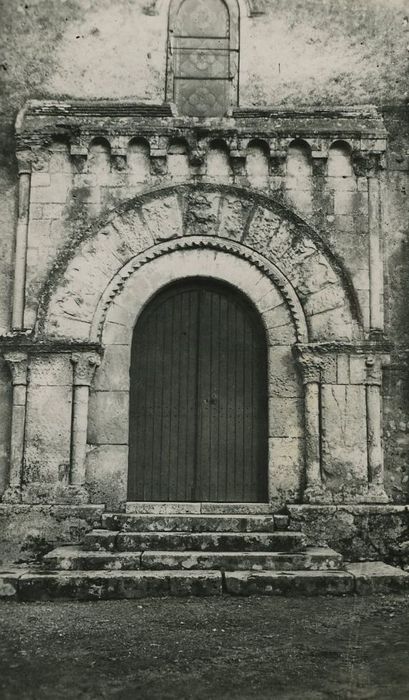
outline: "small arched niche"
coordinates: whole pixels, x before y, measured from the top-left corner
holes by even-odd
[[[303,213],[307,214],[311,213],[312,205],[312,174],[311,151],[309,144],[301,139],[296,139],[289,146],[287,155],[285,184],[287,196],[291,203],[295,205],[297,209]]]
[[[97,137],[91,141],[89,146],[88,161],[88,168],[89,172],[94,173],[100,176],[110,173],[111,169],[111,148],[109,142],[105,139],[101,137]]]
[[[168,172],[171,178],[177,180],[183,180],[189,177],[188,145],[185,139],[175,139],[170,142],[168,149]]]
[[[207,156],[207,177],[213,180],[222,181],[230,180],[231,175],[231,170],[229,160],[229,150],[226,143],[222,140],[214,140],[209,145]]]
[[[333,143],[330,148],[328,158],[328,177],[345,178],[349,178],[354,177],[351,156],[352,150],[350,146],[346,141],[338,140]]]
[[[291,189],[295,188],[300,189],[308,189],[312,173],[311,158],[311,150],[309,144],[301,139],[297,139],[292,142],[288,148],[286,167],[286,188]]]
[[[69,148],[69,144],[67,139],[55,137],[53,140],[49,148],[50,159],[49,164],[49,170],[50,174],[55,173],[64,173],[69,174],[72,170],[72,165]]]
[[[127,161],[129,177],[136,182],[144,182],[150,179],[150,147],[148,141],[142,138],[134,138],[129,142],[127,152]]]
[[[251,185],[255,187],[263,187],[267,186],[269,179],[269,146],[265,141],[259,140],[251,140],[247,148],[246,169],[247,177]]]

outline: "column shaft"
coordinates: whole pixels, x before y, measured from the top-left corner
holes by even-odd
[[[380,246],[381,228],[380,184],[377,177],[368,177],[368,216],[369,238],[369,268],[370,290],[370,326],[371,330],[383,330],[383,325],[382,302],[383,280],[383,269]]]
[[[24,327],[25,278],[26,276],[26,266],[29,214],[30,186],[31,177],[30,172],[25,171],[20,173],[19,178],[19,193],[18,191],[19,203],[18,218],[16,232],[15,261],[13,295],[12,318],[12,328],[18,330]]]
[[[85,482],[85,465],[87,432],[88,411],[89,395],[89,386],[74,386],[73,405],[72,440],[71,468],[70,483],[77,486],[83,486]]]
[[[305,428],[306,450],[306,485],[307,489],[313,489],[321,486],[320,434],[320,418],[319,397],[320,387],[318,382],[309,382],[304,385],[305,397]]]

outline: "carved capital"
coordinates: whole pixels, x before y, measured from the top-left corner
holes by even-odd
[[[372,355],[366,356],[365,363],[366,376],[365,383],[368,385],[381,386],[382,382],[382,364],[381,357]]]
[[[324,359],[323,358],[312,353],[303,353],[298,355],[297,359],[301,369],[303,382],[304,384],[315,383],[320,383]]]
[[[73,382],[75,386],[89,386],[91,385],[96,368],[100,365],[101,360],[99,355],[95,352],[86,352],[84,353],[74,353],[71,357],[71,361],[74,367],[74,375]]]
[[[28,354],[20,351],[10,351],[3,354],[4,359],[8,365],[11,373],[13,386],[20,385],[27,385],[28,379]]]
[[[16,151],[16,156],[18,167],[18,172],[19,176],[25,173],[31,173],[32,169],[32,164],[34,157],[31,151],[24,150]]]
[[[376,178],[384,168],[384,160],[381,154],[358,151],[354,151],[352,155],[352,164],[355,175],[359,177],[363,176]]]

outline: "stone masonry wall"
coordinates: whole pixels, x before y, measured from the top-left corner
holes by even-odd
[[[249,16],[247,5],[242,1],[240,106],[320,104],[325,105],[371,102],[381,105],[389,136],[389,155],[383,179],[383,226],[386,267],[385,288],[386,333],[397,346],[384,388],[386,471],[388,491],[398,503],[407,500],[409,439],[408,365],[409,318],[407,309],[409,192],[409,110],[407,103],[409,21],[405,0],[332,0],[323,4],[320,0],[278,2],[270,0],[263,3],[265,14]],[[27,0],[17,0],[2,7],[5,49],[0,65],[5,90],[0,127],[0,214],[2,242],[0,269],[0,325],[2,333],[10,329],[12,271],[14,258],[17,171],[13,127],[16,114],[27,98],[124,98],[160,103],[165,95],[166,0],[120,0],[114,4],[108,0]],[[130,143],[126,167],[109,153],[106,141],[92,143],[85,172],[73,166],[65,142],[54,142],[33,176],[33,206],[30,218],[30,246],[28,258],[29,296],[27,324],[34,320],[36,298],[58,252],[88,217],[93,218],[120,199],[153,185],[184,180],[191,171],[182,144],[173,144],[169,150],[166,178],[152,168],[144,141]],[[298,141],[290,148],[286,167],[268,180],[262,149],[257,143],[248,150],[247,175],[250,186],[278,193],[318,228],[351,272],[367,322],[368,297],[367,240],[367,216],[363,178],[352,170],[343,144],[335,145],[326,173],[317,171],[304,144]],[[0,365],[0,493],[6,484],[10,427],[10,387],[7,369]],[[232,176],[228,160],[220,149],[212,148],[206,177],[230,183]]]

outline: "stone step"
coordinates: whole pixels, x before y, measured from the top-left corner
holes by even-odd
[[[161,502],[144,501],[140,502],[126,502],[126,513],[163,515],[200,514],[210,514],[253,515],[262,514],[267,515],[272,514],[272,506],[268,503],[247,503],[243,502],[233,503],[209,502]]]
[[[202,515],[144,515],[124,513],[107,513],[102,516],[102,527],[111,530],[118,530],[138,532],[162,532],[166,531],[189,532],[193,533],[200,532],[273,532],[276,527],[273,515],[254,515],[250,516],[242,515],[222,515],[218,514]],[[286,516],[275,516],[281,530],[289,522],[285,521]]]
[[[105,530],[94,530],[84,535],[84,549],[114,551],[132,551],[157,550],[166,551],[170,550],[183,551],[191,550],[202,551],[260,551],[289,552],[302,551],[305,547],[305,538],[303,534],[298,532],[277,531],[272,533],[257,532],[245,533],[217,532],[184,533],[176,532],[125,532]]]
[[[272,570],[276,571],[293,570],[331,570],[343,568],[343,560],[341,555],[327,547],[317,548],[309,548],[303,553],[290,554],[284,553],[236,552],[201,552],[191,551],[187,552],[161,551],[126,552],[84,551],[81,547],[65,546],[54,550],[43,557],[46,568],[60,570],[135,570],[139,569],[160,570],[222,570],[226,571],[243,570]]]
[[[311,596],[328,595],[403,593],[409,592],[409,574],[378,561],[360,564],[348,565],[345,571],[277,571],[265,572],[243,571],[222,572],[213,570],[201,571],[180,571],[174,570],[152,571],[147,570],[125,571],[72,571],[41,573],[23,569],[0,572],[0,599],[28,601],[63,599],[87,600],[131,599],[165,596],[218,596],[225,594],[244,596],[255,595]]]

